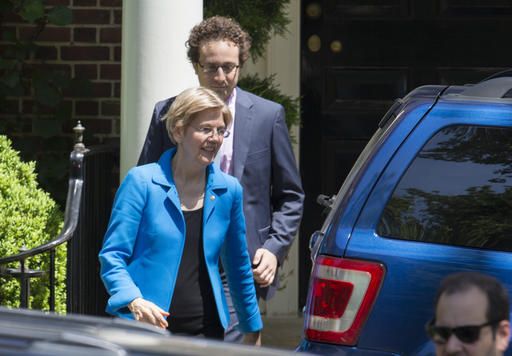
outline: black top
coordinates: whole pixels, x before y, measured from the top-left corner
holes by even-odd
[[[203,320],[206,321],[213,319],[218,320],[217,310],[209,276],[206,265],[203,244],[202,218],[203,212],[203,208],[192,211],[183,211],[186,224],[186,232],[185,243],[173,296],[170,308],[170,318],[194,317],[203,316]]]

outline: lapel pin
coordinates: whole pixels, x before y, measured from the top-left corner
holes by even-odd
[[[210,200],[213,200],[211,201],[215,200],[215,196],[213,195],[211,195],[210,198]]]

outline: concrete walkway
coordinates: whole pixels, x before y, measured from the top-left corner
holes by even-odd
[[[274,347],[289,350],[295,350],[299,343],[302,336],[303,328],[303,317],[271,317],[263,316],[263,322],[264,328],[262,334],[262,342],[263,346]]]

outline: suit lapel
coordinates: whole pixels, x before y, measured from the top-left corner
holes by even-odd
[[[248,95],[241,89],[237,88],[235,120],[234,127],[233,150],[233,174],[240,182],[242,176],[246,160],[252,137],[253,115],[253,104]]]

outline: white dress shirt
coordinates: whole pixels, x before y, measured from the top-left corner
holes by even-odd
[[[233,173],[232,161],[233,153],[234,122],[235,118],[236,88],[235,88],[230,96],[227,100],[226,103],[232,115],[233,120],[228,128],[230,135],[226,138],[224,138],[223,143],[220,148],[214,160],[214,161],[222,170],[222,167],[224,172],[232,175]]]

